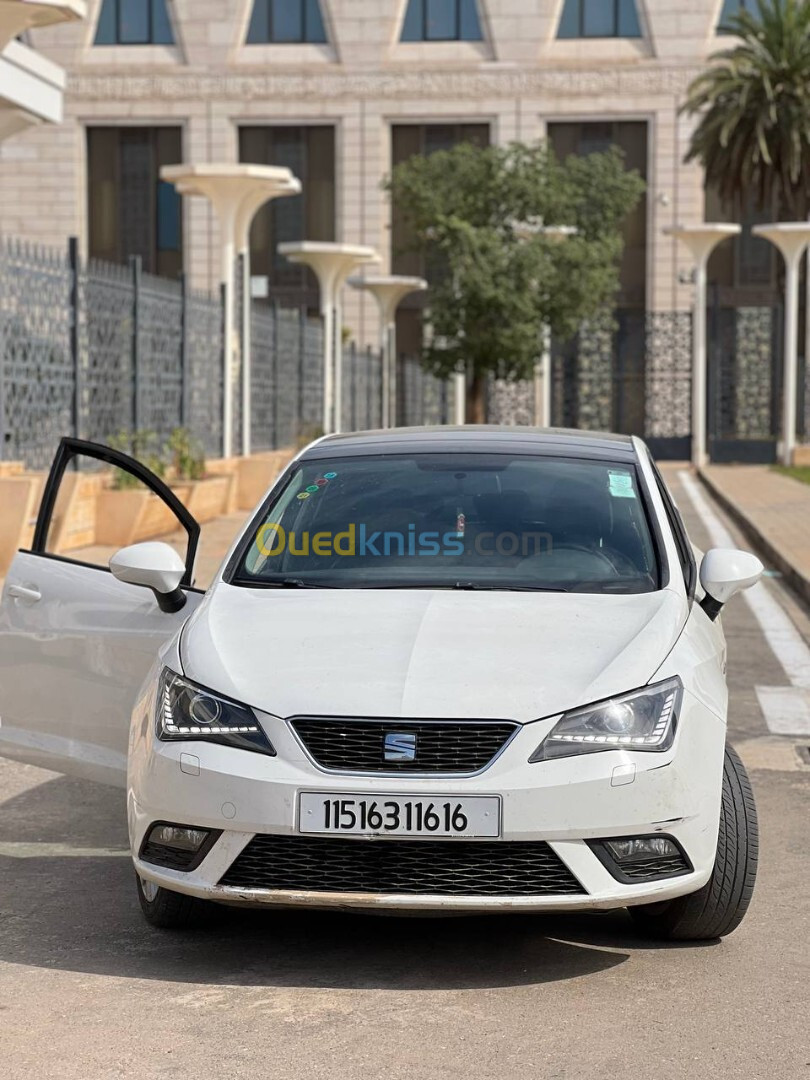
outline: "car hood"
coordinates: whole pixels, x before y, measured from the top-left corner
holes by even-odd
[[[630,596],[453,592],[441,591],[255,590],[218,583],[189,621],[183,636],[181,654],[185,675],[195,681],[276,716],[325,715],[536,720],[647,684],[680,635],[687,613],[686,600],[671,590]]]

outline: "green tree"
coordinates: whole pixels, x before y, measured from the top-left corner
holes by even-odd
[[[745,198],[753,197],[760,208],[773,206],[797,220],[806,218],[809,210],[808,187],[810,180],[810,4],[804,0],[758,0],[758,12],[743,10],[728,21],[728,28],[738,40],[732,47],[712,54],[709,68],[691,84],[682,112],[700,116],[686,159],[699,161],[705,169],[706,179],[730,205],[741,206]]]
[[[411,249],[425,254],[433,266],[427,313],[430,331],[423,353],[424,367],[442,378],[462,369],[468,373],[467,418],[475,423],[485,420],[485,387],[488,374],[507,379],[530,378],[537,358],[541,325],[563,338],[570,337],[584,320],[599,313],[614,296],[618,283],[618,263],[623,245],[621,225],[645,189],[638,173],[626,171],[620,152],[614,151],[559,162],[545,144],[482,148],[462,143],[450,150],[414,157],[397,166],[385,184],[412,237]],[[539,231],[527,239],[522,225],[538,222],[576,226],[577,235],[557,245]]]

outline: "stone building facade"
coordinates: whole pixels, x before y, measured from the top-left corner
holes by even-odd
[[[75,233],[84,252],[115,259],[137,251],[154,271],[172,275],[184,268],[196,286],[213,288],[219,275],[217,223],[205,202],[188,198],[180,208],[156,180],[156,169],[165,163],[248,160],[292,165],[305,181],[305,197],[296,208],[279,201],[257,226],[253,242],[254,272],[269,274],[273,294],[294,299],[312,286],[271,254],[277,241],[302,237],[371,244],[381,253],[386,270],[391,260],[392,213],[380,184],[396,158],[468,137],[499,144],[549,137],[564,152],[581,152],[618,142],[647,177],[648,195],[629,236],[620,303],[628,313],[626,340],[631,383],[637,378],[635,414],[617,417],[614,368],[602,370],[604,406],[594,422],[635,429],[660,416],[662,438],[688,435],[666,428],[673,397],[669,367],[675,361],[684,377],[684,323],[692,297],[688,258],[662,230],[677,223],[705,219],[706,201],[700,169],[683,163],[691,122],[678,113],[686,88],[725,39],[721,36],[723,19],[744,0],[508,0],[89,0],[86,22],[35,32],[36,47],[69,72],[62,126],[25,132],[0,148],[0,221],[3,231],[58,246]],[[377,341],[377,314],[372,299],[350,293],[345,316],[359,342]],[[727,289],[747,288],[744,242],[716,269]],[[766,264],[760,290],[772,284],[772,259],[756,253]]]

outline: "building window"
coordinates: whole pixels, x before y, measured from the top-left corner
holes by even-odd
[[[335,133],[333,126],[312,126],[242,127],[239,133],[241,163],[289,167],[302,183],[302,195],[274,200],[259,211],[252,226],[250,244],[252,274],[269,278],[270,296],[287,304],[303,304],[314,309],[318,308],[318,287],[315,278],[307,268],[293,264],[276,251],[280,243],[305,240],[332,241],[336,240]]]
[[[104,0],[99,18],[94,45],[174,45],[174,37],[165,0]]]
[[[641,26],[635,0],[565,0],[557,36],[561,39],[596,38],[642,38]]]
[[[717,34],[733,34],[734,30],[729,24],[732,19],[743,11],[747,11],[752,14],[757,12],[756,0],[724,0],[722,9],[717,29]]]
[[[145,271],[167,277],[175,278],[183,268],[181,199],[173,187],[160,179],[160,167],[182,162],[182,133],[179,127],[151,128],[94,128],[87,129],[89,248],[91,257],[124,264],[132,256],[140,256]]]
[[[483,148],[490,144],[490,129],[487,123],[417,125],[413,124],[393,125],[391,130],[392,146],[392,168],[417,155],[429,155],[438,151],[449,150],[460,143],[468,142]],[[434,253],[428,256],[412,250],[411,231],[395,203],[392,207],[392,273],[402,275],[424,277],[430,282],[439,281],[446,273],[446,264],[441,256]],[[415,293],[404,299],[397,312],[397,340],[400,351],[408,356],[420,352],[422,345],[422,311],[425,301],[424,294]]]
[[[402,29],[400,40],[404,42],[443,41],[481,41],[483,37],[476,0],[409,0]]]
[[[255,0],[247,37],[247,44],[297,44],[306,43],[323,44],[328,40],[319,0]]]
[[[612,394],[609,423],[612,430],[630,434],[640,434],[645,430],[646,296],[648,230],[647,223],[647,198],[646,194],[625,220],[623,230],[624,247],[619,270],[619,288],[613,313],[612,354],[608,376]],[[605,120],[588,122],[549,122],[547,131],[550,145],[558,159],[603,152],[616,145],[623,153],[627,169],[635,169],[646,181],[648,173],[648,126],[646,122]],[[594,364],[580,351],[581,342],[557,343],[555,351],[562,365],[554,364],[560,374],[556,382],[555,422],[567,426],[587,426],[595,404],[595,398],[589,395],[585,364]]]

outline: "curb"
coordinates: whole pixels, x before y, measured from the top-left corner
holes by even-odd
[[[783,578],[805,603],[810,607],[810,579],[797,569],[773,543],[766,538],[736,502],[727,495],[700,468],[698,478],[746,537],[774,567],[782,574]]]

